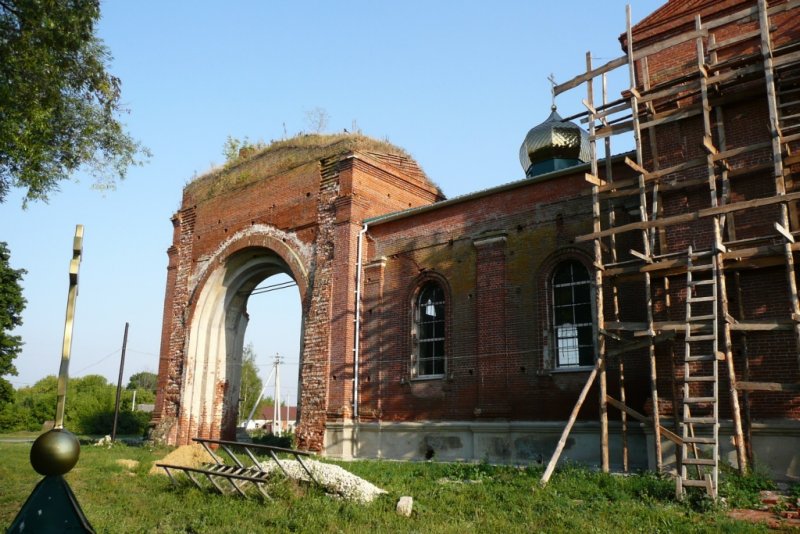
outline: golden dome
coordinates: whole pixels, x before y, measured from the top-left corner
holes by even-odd
[[[520,162],[527,175],[531,176],[587,162],[590,158],[588,134],[576,124],[568,121],[564,121],[553,105],[551,114],[545,121],[531,129],[527,134],[520,148]]]

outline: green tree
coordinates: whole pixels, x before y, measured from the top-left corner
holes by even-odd
[[[262,388],[263,383],[258,374],[258,369],[256,365],[256,355],[252,343],[248,343],[243,349],[242,358],[242,366],[240,396],[241,401],[239,417],[241,421],[247,417],[250,411],[257,400]]]
[[[129,382],[126,388],[129,391],[136,391],[136,398],[137,406],[141,404],[148,404],[155,403],[158,375],[154,373],[145,371],[131,375]],[[132,393],[128,396],[133,401]],[[123,405],[126,400],[123,396]]]
[[[53,375],[49,375],[36,382],[33,386],[22,388],[17,392],[16,399],[16,404],[20,406],[27,412],[28,430],[38,430],[44,422],[54,420],[56,407],[57,391],[57,378]]]
[[[111,432],[113,422],[116,386],[100,375],[88,375],[83,377],[71,378],[68,384],[64,427],[74,432],[82,434],[105,435]],[[39,430],[43,423],[54,419],[57,393],[57,379],[53,374],[40,380],[31,387],[21,388],[17,391],[15,403],[0,407],[0,431],[24,430]],[[151,414],[140,412],[131,412],[131,402],[132,392],[124,392],[118,422],[118,432],[124,434],[142,434],[148,424]]]
[[[150,153],[128,135],[118,117],[124,110],[120,102],[120,80],[107,72],[109,51],[95,33],[100,14],[100,0],[0,0],[0,142],[0,203],[4,200],[11,187],[26,189],[25,203],[31,200],[46,200],[59,183],[81,167],[93,175],[98,187],[113,187],[117,179],[123,179],[129,167],[139,162]]]
[[[158,375],[154,373],[145,371],[143,372],[135,373],[129,378],[129,382],[126,389],[131,390],[146,390],[155,393],[157,388],[157,383]]]
[[[20,284],[25,271],[21,269],[12,269],[9,262],[10,256],[6,243],[0,241],[0,407],[14,399],[14,390],[10,383],[2,377],[6,375],[18,375],[13,362],[20,352],[23,344],[21,337],[10,333],[14,328],[22,324],[22,319],[21,315],[26,303]]]

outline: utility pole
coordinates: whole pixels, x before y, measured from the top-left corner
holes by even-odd
[[[282,362],[280,355],[276,353],[274,361],[275,377],[275,389],[273,398],[274,400],[273,405],[273,434],[277,435],[281,435],[281,422],[280,399],[280,374],[279,367]]]
[[[125,325],[120,364],[117,388],[113,423],[111,437],[111,441],[114,442],[116,437],[117,424],[120,406],[121,391],[127,342],[129,325],[126,321]]]
[[[285,420],[287,424],[287,429],[288,431],[289,421],[289,395],[287,392],[285,399]]]
[[[256,410],[263,397],[264,393],[267,391],[268,383],[272,376],[275,371],[274,365],[270,373],[262,388],[260,393],[255,403],[254,403],[246,421],[242,425],[245,430],[253,419],[253,417]]]

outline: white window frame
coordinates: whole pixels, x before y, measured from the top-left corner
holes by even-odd
[[[597,353],[595,315],[595,290],[589,270],[579,261],[574,259],[559,262],[553,270],[550,280],[551,310],[553,321],[552,325],[554,370],[569,371],[591,369],[594,365]],[[576,308],[589,305],[590,315],[590,322],[578,322]],[[557,298],[558,289],[570,288],[573,297],[566,303],[558,303]],[[588,300],[579,300],[575,295],[575,287],[586,286],[588,290]],[[591,348],[592,356],[591,363],[585,362],[581,363],[581,349]],[[559,324],[560,312],[567,308],[571,309],[570,314],[573,320]],[[579,331],[587,328],[591,330],[590,343],[581,343]],[[570,269],[568,282],[556,283],[556,277],[566,268]],[[574,269],[577,265],[586,275],[585,279],[580,278],[576,279]]]
[[[413,305],[413,329],[412,333],[413,347],[411,374],[413,379],[431,379],[442,378],[446,376],[446,349],[447,323],[446,319],[447,309],[447,301],[445,289],[441,283],[435,280],[427,280],[420,287],[419,291],[415,297]],[[426,322],[440,324],[442,335],[428,338],[421,338],[423,317],[436,317]],[[422,374],[423,363],[427,361],[432,362],[432,370],[436,370],[436,366],[441,366],[441,373],[434,373]],[[433,357],[421,358],[423,344],[430,344]],[[428,290],[438,290],[441,294],[441,300],[432,300],[428,295]],[[441,354],[436,354],[436,346],[441,347]],[[438,309],[441,316],[436,316]]]

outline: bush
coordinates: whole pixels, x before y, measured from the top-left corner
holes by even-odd
[[[281,436],[276,435],[272,433],[255,433],[251,435],[253,443],[283,448],[294,449],[296,441],[294,433],[286,433]]]
[[[144,412],[120,411],[117,423],[117,434],[138,435],[143,435],[147,429],[151,418],[151,414]],[[82,417],[80,423],[80,431],[86,434],[105,435],[111,433],[113,425],[114,411],[102,411]]]

